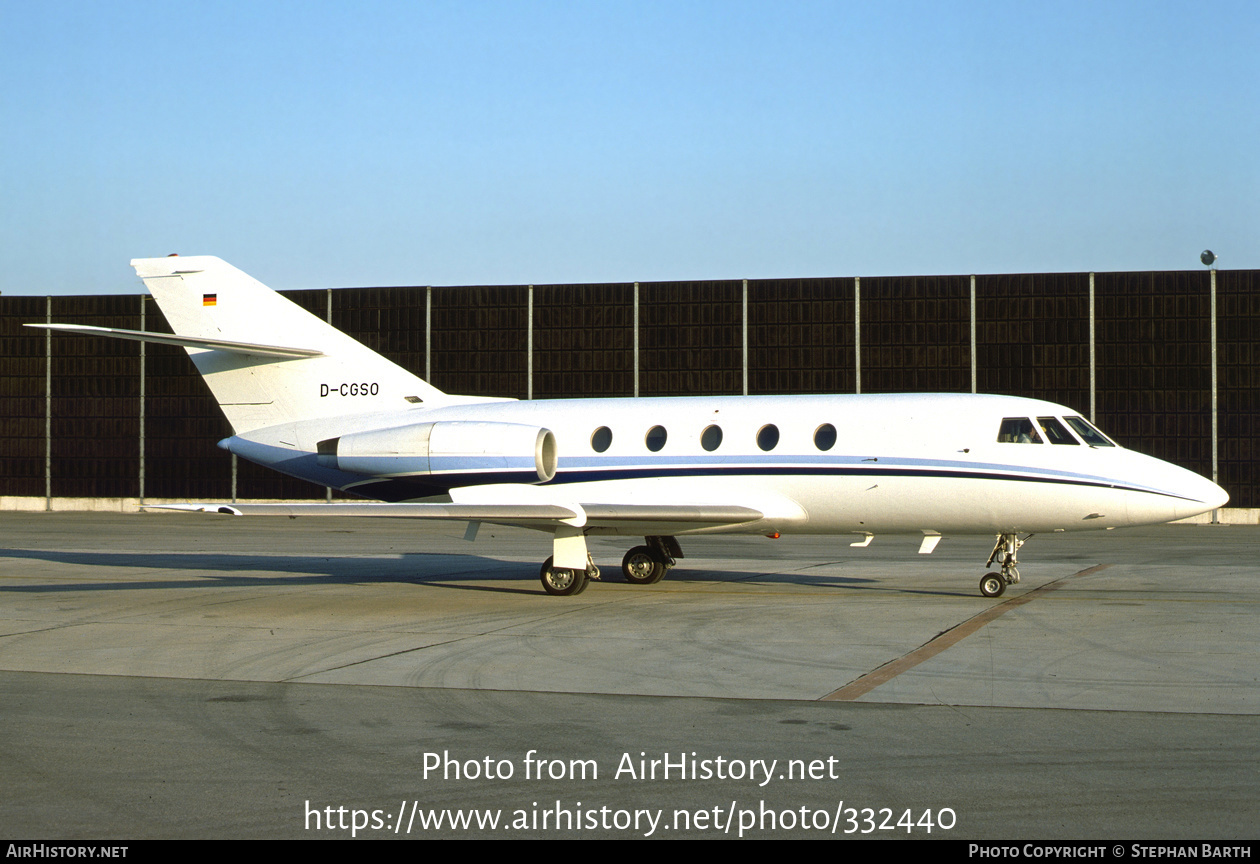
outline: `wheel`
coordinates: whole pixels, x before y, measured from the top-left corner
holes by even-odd
[[[545,591],[549,594],[561,596],[573,596],[581,593],[587,587],[588,581],[586,571],[552,567],[553,558],[549,557],[543,564],[540,571],[540,579]]]
[[[628,583],[644,585],[657,583],[663,578],[667,570],[665,563],[657,558],[648,546],[638,546],[629,550],[623,559],[622,566],[622,573]]]
[[[983,596],[988,597],[998,597],[1003,594],[1007,586],[1005,579],[1000,574],[991,572],[985,574],[980,581],[980,590]]]

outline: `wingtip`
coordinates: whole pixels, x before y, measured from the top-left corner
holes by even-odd
[[[140,510],[166,510],[184,512],[204,512],[238,516],[244,515],[241,510],[226,504],[203,504],[189,503],[183,504],[141,505]]]

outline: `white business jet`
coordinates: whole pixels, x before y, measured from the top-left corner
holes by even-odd
[[[927,394],[560,399],[524,401],[445,394],[216,257],[170,257],[131,261],[175,333],[168,334],[60,324],[31,326],[184,346],[235,431],[218,446],[251,461],[312,482],[375,499],[377,503],[189,504],[178,507],[227,513],[424,518],[467,522],[470,541],[482,522],[538,529],[554,535],[553,554],[541,567],[542,587],[552,595],[578,595],[599,572],[586,548],[589,535],[638,535],[646,540],[625,554],[621,574],[632,584],[655,584],[683,555],[677,537],[686,534],[855,534],[859,548],[881,533],[922,534],[921,553],[929,553],[948,534],[997,534],[980,591],[993,598],[1018,581],[1017,552],[1028,534],[1163,523],[1220,508],[1229,498],[1219,486],[1192,472],[1119,446],[1070,408],[1034,399],[972,394]]]

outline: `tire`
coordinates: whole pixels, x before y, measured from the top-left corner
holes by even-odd
[[[991,572],[984,575],[980,581],[980,591],[983,596],[993,598],[1000,597],[1005,591],[1007,586],[1005,580],[1001,574]]]
[[[587,586],[588,582],[586,570],[572,570],[552,567],[553,558],[549,557],[543,564],[540,570],[540,579],[546,593],[558,596],[574,596],[581,593]]]
[[[667,569],[665,563],[659,560],[648,546],[637,546],[629,550],[623,559],[622,566],[622,574],[626,581],[632,584],[642,585],[655,584],[663,579]]]

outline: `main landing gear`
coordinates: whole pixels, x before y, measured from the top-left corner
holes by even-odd
[[[643,585],[658,583],[683,555],[676,538],[669,536],[647,536],[645,545],[633,547],[624,557],[622,563],[622,574],[626,581],[632,584]],[[553,567],[554,556],[547,559],[541,567],[540,578],[545,591],[549,594],[563,596],[574,596],[584,591],[590,581],[600,579],[600,571],[588,554],[587,559],[588,563],[585,571]]]
[[[647,545],[634,547],[627,552],[622,561],[622,574],[628,583],[641,585],[654,584],[660,581],[675,564],[675,559],[684,556],[675,537],[649,536],[645,538]]]
[[[997,541],[985,566],[990,566],[1001,557],[1001,572],[987,572],[980,581],[980,591],[984,597],[1000,597],[1008,585],[1017,584],[1020,580],[1017,564],[1017,550],[1034,535],[1030,534],[1021,541],[1015,533],[1002,533],[997,536]]]
[[[540,571],[540,578],[545,591],[549,594],[561,596],[575,596],[585,590],[590,580],[600,579],[600,571],[588,554],[588,563],[585,571],[553,567],[553,557],[549,557],[543,564]]]

